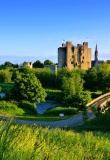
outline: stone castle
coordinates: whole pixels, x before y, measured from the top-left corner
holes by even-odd
[[[91,48],[88,48],[88,42],[83,42],[83,46],[82,44],[78,44],[77,46],[74,46],[71,42],[67,41],[65,45],[63,42],[62,47],[59,47],[58,50],[58,68],[66,67],[70,70],[75,68],[79,68],[87,70],[89,68],[91,68]]]

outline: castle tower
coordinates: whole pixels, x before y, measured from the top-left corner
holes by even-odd
[[[76,46],[74,46],[71,42],[67,41],[66,44],[62,44],[62,47],[59,47],[58,50],[58,68],[61,68],[66,67],[71,70],[75,68],[79,68],[87,70],[89,68],[91,68],[91,48],[88,48],[88,42],[84,42],[83,45],[79,44]]]
[[[96,43],[95,54],[95,61],[98,61],[98,52],[97,45]]]

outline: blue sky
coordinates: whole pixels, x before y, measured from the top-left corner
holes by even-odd
[[[63,44],[63,39],[66,41],[71,41],[75,46],[79,43],[88,42],[90,48],[92,48],[92,60],[94,57],[94,52],[96,44],[98,45],[99,59],[104,60],[110,59],[110,4],[110,0],[0,0],[0,55],[5,55],[7,59],[7,55],[22,56],[28,57],[35,56],[35,62],[37,59],[41,60],[49,59],[56,63],[57,61],[57,49]]]

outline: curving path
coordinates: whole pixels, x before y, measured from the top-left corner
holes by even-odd
[[[46,126],[52,128],[57,128],[61,127],[72,126],[77,125],[83,123],[83,115],[81,114],[79,114],[75,116],[66,120],[63,120],[51,122],[36,121],[23,120],[17,119],[14,118],[13,121],[18,123],[25,124],[35,124],[41,126]],[[88,112],[88,116],[89,118],[94,116],[95,115],[91,112]],[[0,116],[0,117],[6,120],[9,120],[9,117],[1,115]]]

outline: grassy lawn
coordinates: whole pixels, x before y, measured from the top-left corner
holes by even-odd
[[[17,104],[14,102],[0,101],[0,114],[1,114],[11,117],[17,118],[21,119],[30,120],[36,121],[34,120],[41,121],[54,121],[61,120],[60,116],[59,115],[60,113],[64,113],[65,117],[64,115],[63,119],[67,119],[78,113],[77,109],[73,108],[69,108],[59,107],[53,108],[48,110],[42,114],[39,114],[30,112],[30,110],[28,109],[19,108]]]
[[[1,114],[12,117],[28,120],[32,120],[35,121],[33,120],[42,121],[54,121],[61,120],[60,116],[59,115],[60,113],[64,113],[65,117],[64,115],[63,119],[67,119],[78,113],[78,111],[76,109],[72,108],[67,108],[59,107],[51,109],[47,111],[44,114],[40,115],[36,114],[38,113],[31,114],[33,113],[29,112],[29,109],[26,110],[22,108],[18,107],[18,105],[14,103],[5,101],[3,101],[1,99],[0,104],[0,114]],[[61,90],[58,90],[46,88],[47,95],[47,99],[55,100],[59,100],[58,101],[62,98],[62,94]],[[13,83],[0,83],[0,87],[2,88],[2,92],[7,92],[13,87]]]

